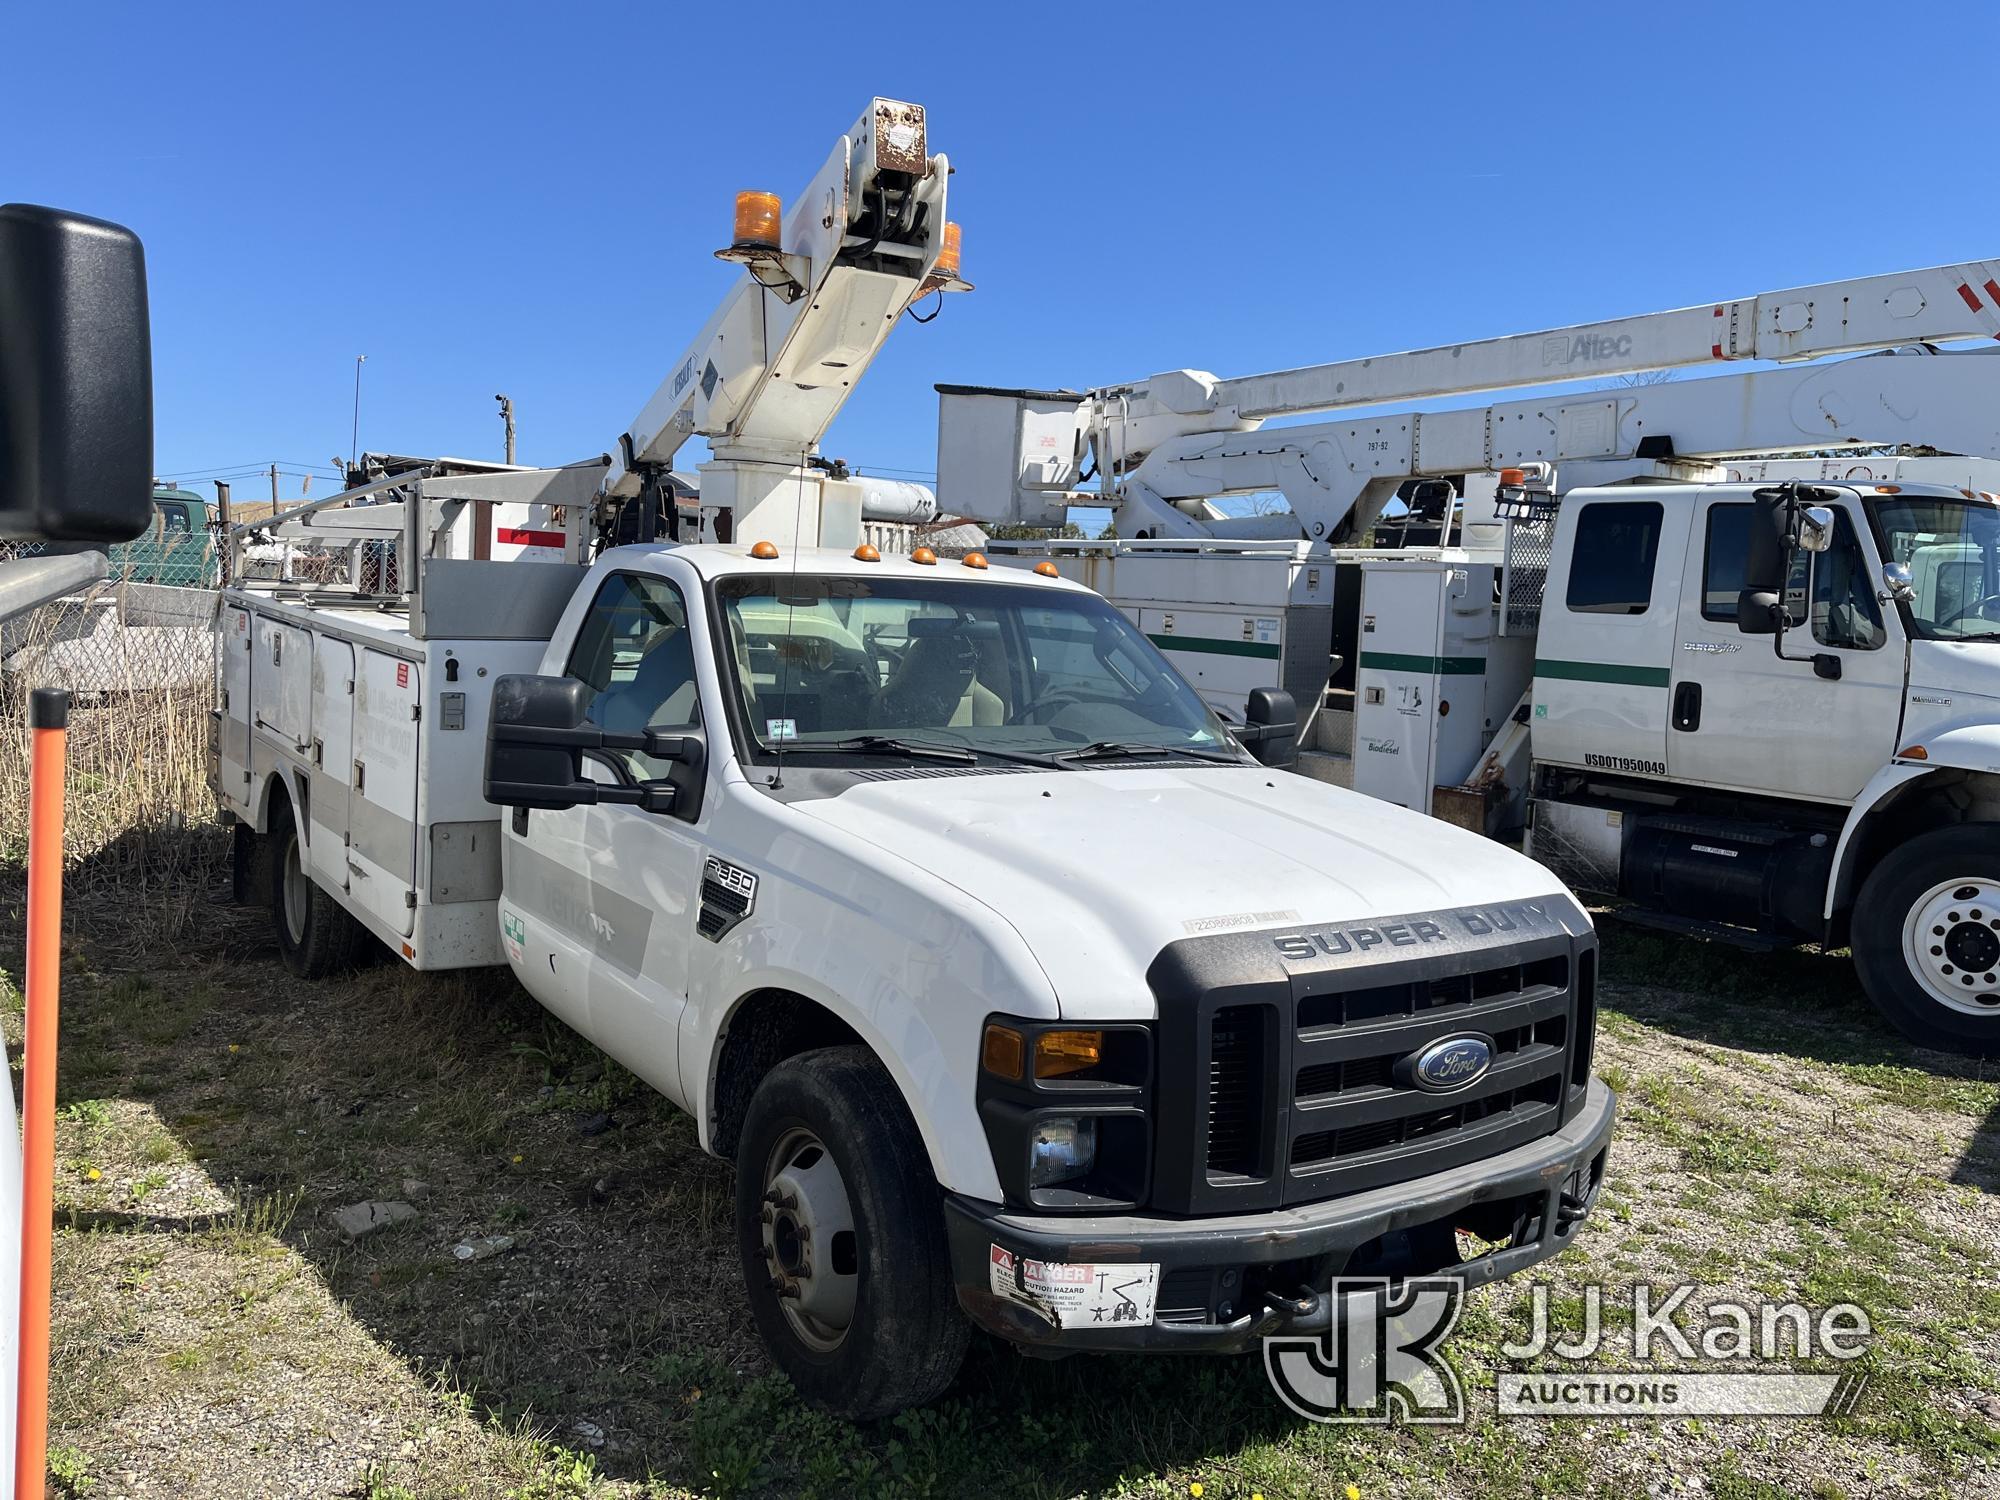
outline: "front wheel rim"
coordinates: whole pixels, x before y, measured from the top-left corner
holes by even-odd
[[[815,1353],[828,1354],[839,1348],[852,1324],[858,1292],[858,1269],[853,1211],[844,1180],[830,1152],[813,1131],[801,1125],[785,1130],[767,1158],[760,1214],[760,1240],[770,1286],[795,1337]]]
[[[2000,883],[1983,877],[1964,877],[1935,884],[1912,903],[1904,921],[1903,946],[1906,965],[1923,990],[1935,1001],[1953,1011],[1983,1018],[2000,1017]]]

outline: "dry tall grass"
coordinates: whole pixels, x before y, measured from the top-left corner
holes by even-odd
[[[114,885],[152,918],[185,908],[199,896],[227,847],[206,776],[209,712],[214,705],[211,635],[201,628],[124,625],[113,589],[49,606],[9,625],[0,641],[0,803],[0,870],[18,870],[26,855],[29,795],[28,692],[38,686],[64,686],[74,693],[68,741],[65,846],[71,891],[84,896]]]

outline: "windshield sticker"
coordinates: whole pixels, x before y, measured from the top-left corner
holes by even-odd
[[[772,718],[767,720],[767,730],[766,739],[774,741],[790,741],[799,738],[795,718]]]

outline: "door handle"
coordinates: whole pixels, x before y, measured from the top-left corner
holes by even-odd
[[[1684,681],[1675,688],[1672,703],[1672,726],[1676,731],[1691,732],[1698,730],[1700,724],[1702,691],[1700,683]]]

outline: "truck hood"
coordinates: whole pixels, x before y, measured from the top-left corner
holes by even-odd
[[[1902,733],[1898,746],[1922,741],[1949,728],[1980,723],[2000,723],[2000,641],[1940,641],[1918,640],[1910,642],[1907,692]]]
[[[1555,875],[1516,852],[1425,816],[1300,776],[1257,768],[1190,765],[1186,768],[1106,768],[1078,772],[985,774],[857,782],[834,796],[799,801],[796,809],[907,860],[922,874],[963,890],[1017,930],[1048,975],[1066,1015],[1106,1020],[1151,1018],[1155,1009],[1144,976],[1163,946],[1181,939],[1224,931],[1352,923],[1553,895],[1568,911],[1578,909]]]

